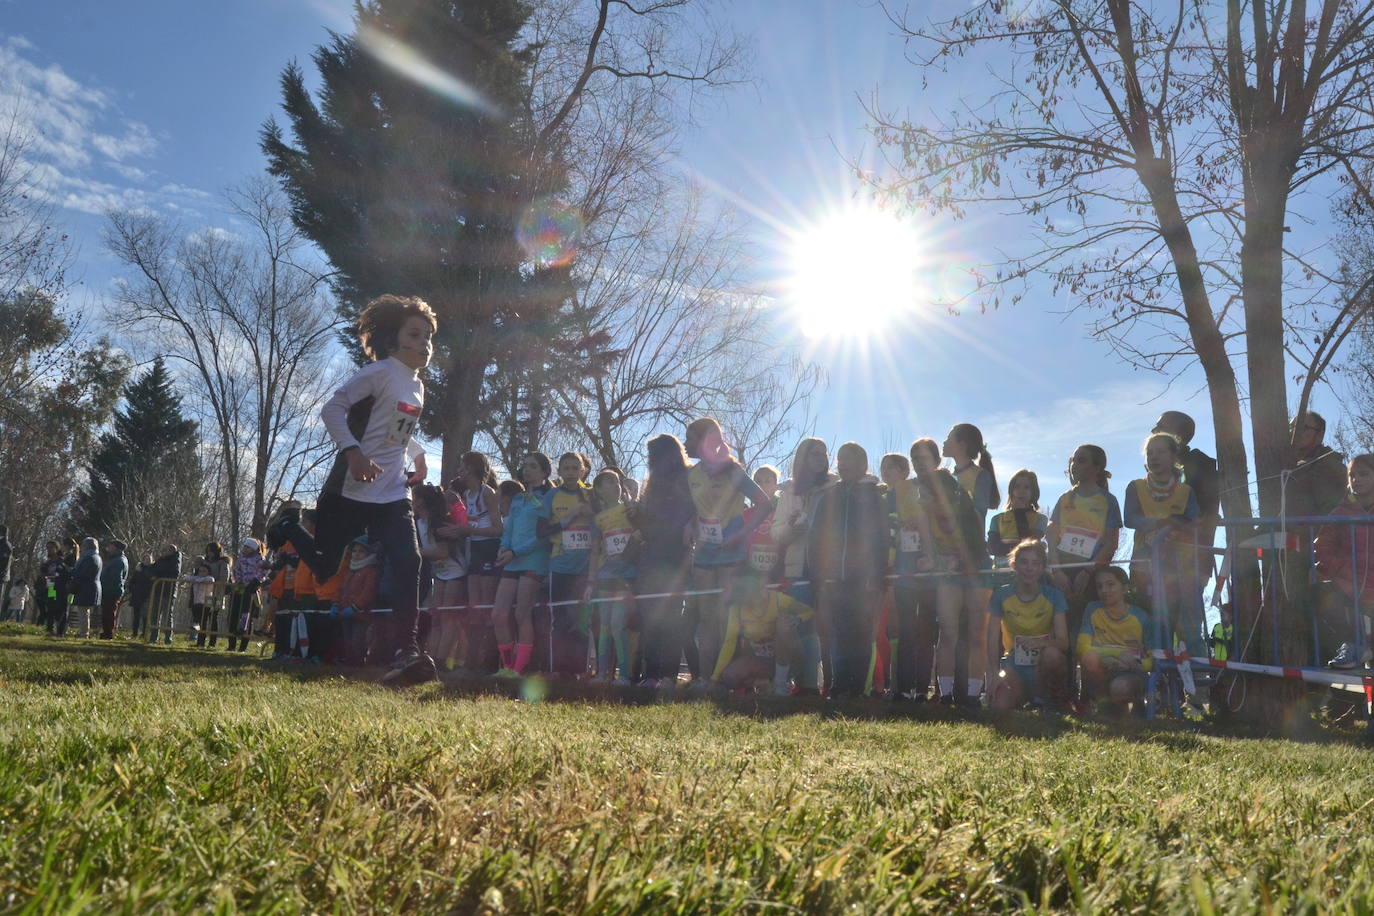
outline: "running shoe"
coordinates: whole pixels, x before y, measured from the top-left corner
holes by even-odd
[[[1336,656],[1327,662],[1327,667],[1338,669],[1353,669],[1359,666],[1361,661],[1360,655],[1356,650],[1354,645],[1350,643],[1342,643]]]
[[[408,653],[397,660],[382,678],[382,683],[391,686],[405,686],[437,680],[437,671],[433,658],[424,652]]]

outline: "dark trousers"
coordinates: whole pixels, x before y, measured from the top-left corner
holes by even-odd
[[[586,673],[588,652],[588,635],[581,619],[582,606],[581,600],[586,584],[586,575],[550,572],[548,591],[550,602],[559,606],[548,608],[550,625],[545,646],[536,645],[534,655],[537,660],[543,653],[548,665],[543,670],[571,677]],[[567,601],[575,601],[575,604],[561,604]]]
[[[684,612],[684,599],[680,596],[667,598],[648,599],[638,602],[642,617],[642,648],[644,659],[644,677],[657,680],[677,677],[681,666],[685,631]],[[647,563],[641,565],[637,591],[643,594],[680,593],[685,589],[688,573],[686,563],[672,564]]]
[[[241,586],[232,586],[229,595],[229,622],[230,626],[229,651],[246,651],[258,609],[258,601],[257,592]]]
[[[418,652],[417,615],[420,557],[411,501],[407,499],[381,504],[365,503],[327,492],[321,495],[317,507],[317,536],[313,537],[297,525],[287,526],[285,533],[320,584],[335,576],[346,545],[360,535],[366,533],[381,544],[390,575],[393,610],[391,631],[396,644],[393,648],[405,652]]]
[[[101,639],[112,639],[116,622],[117,612],[122,596],[102,596],[101,607]]]
[[[938,636],[938,624],[936,612],[936,588],[917,585],[899,585],[894,588],[893,611],[896,615],[898,638],[897,652],[891,660],[893,696],[902,696],[915,692],[923,697],[931,684],[935,646]]]
[[[879,596],[855,583],[826,583],[820,590],[820,608],[828,617],[832,631],[832,683],[830,695],[835,698],[863,696],[872,657],[874,612]]]

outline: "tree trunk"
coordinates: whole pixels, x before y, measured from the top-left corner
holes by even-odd
[[[1244,307],[1252,432],[1261,513],[1266,516],[1278,516],[1281,502],[1279,476],[1284,467],[1289,440],[1286,359],[1284,346],[1283,293],[1283,237],[1289,176],[1285,169],[1252,167],[1250,182],[1255,186],[1247,191],[1245,231],[1241,250],[1242,295]]]

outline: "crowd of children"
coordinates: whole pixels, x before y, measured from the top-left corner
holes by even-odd
[[[918,437],[906,454],[885,454],[872,474],[867,451],[852,441],[838,447],[833,465],[826,442],[806,437],[796,447],[785,481],[773,467],[743,468],[714,420],[704,418],[648,442],[644,485],[612,466],[598,469],[580,453],[526,455],[512,480],[499,481],[485,455],[469,451],[452,481],[431,486],[414,434],[425,405],[424,374],[437,324],[428,306],[418,299],[385,296],[371,302],[359,320],[361,344],[373,361],[337,390],[320,415],[340,451],[314,509],[288,502],[271,522],[265,543],[249,538],[232,561],[213,543],[186,575],[197,641],[214,645],[224,613],[231,648],[244,649],[264,601],[271,602],[278,656],[386,664],[389,684],[432,680],[442,668],[517,678],[534,673],[664,689],[677,687],[683,666],[695,684],[845,698],[882,692],[895,701],[1059,707],[1089,699],[1125,707],[1142,699],[1158,635],[1199,657],[1228,648],[1203,632],[1202,588],[1218,513],[1214,477],[1188,448],[1192,420],[1168,411],[1142,447],[1146,474],[1124,486],[1124,508],[1111,491],[1104,449],[1085,443],[1067,461],[1071,488],[1044,514],[1036,474],[1023,468],[1009,477],[1004,501],[988,446],[976,425],[957,423],[943,441]],[[1347,597],[1374,600],[1372,539],[1362,528],[1341,527],[1317,538],[1317,557]],[[1374,459],[1364,454],[1351,461],[1349,502],[1336,511],[1368,514],[1374,506]],[[69,576],[60,550],[44,565],[41,582],[89,580],[95,546],[89,545]],[[1134,531],[1129,572],[1113,564],[1123,526]],[[129,580],[133,602],[140,606],[140,581],[157,566],[149,556]],[[172,626],[152,605],[147,610],[151,638]],[[73,607],[99,606],[98,587]],[[1168,608],[1157,623],[1146,610]]]

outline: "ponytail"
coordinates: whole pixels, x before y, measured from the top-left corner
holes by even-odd
[[[991,506],[997,506],[1000,502],[1000,493],[997,482],[993,462],[990,454],[985,445],[980,450],[980,455],[978,463],[981,469],[987,473],[991,481],[991,498],[989,504]]]
[[[1001,501],[993,463],[979,427],[968,423],[959,423],[951,429],[950,436],[960,443],[971,459],[976,456],[979,467],[988,474],[991,482],[991,497],[988,506],[997,506]]]

